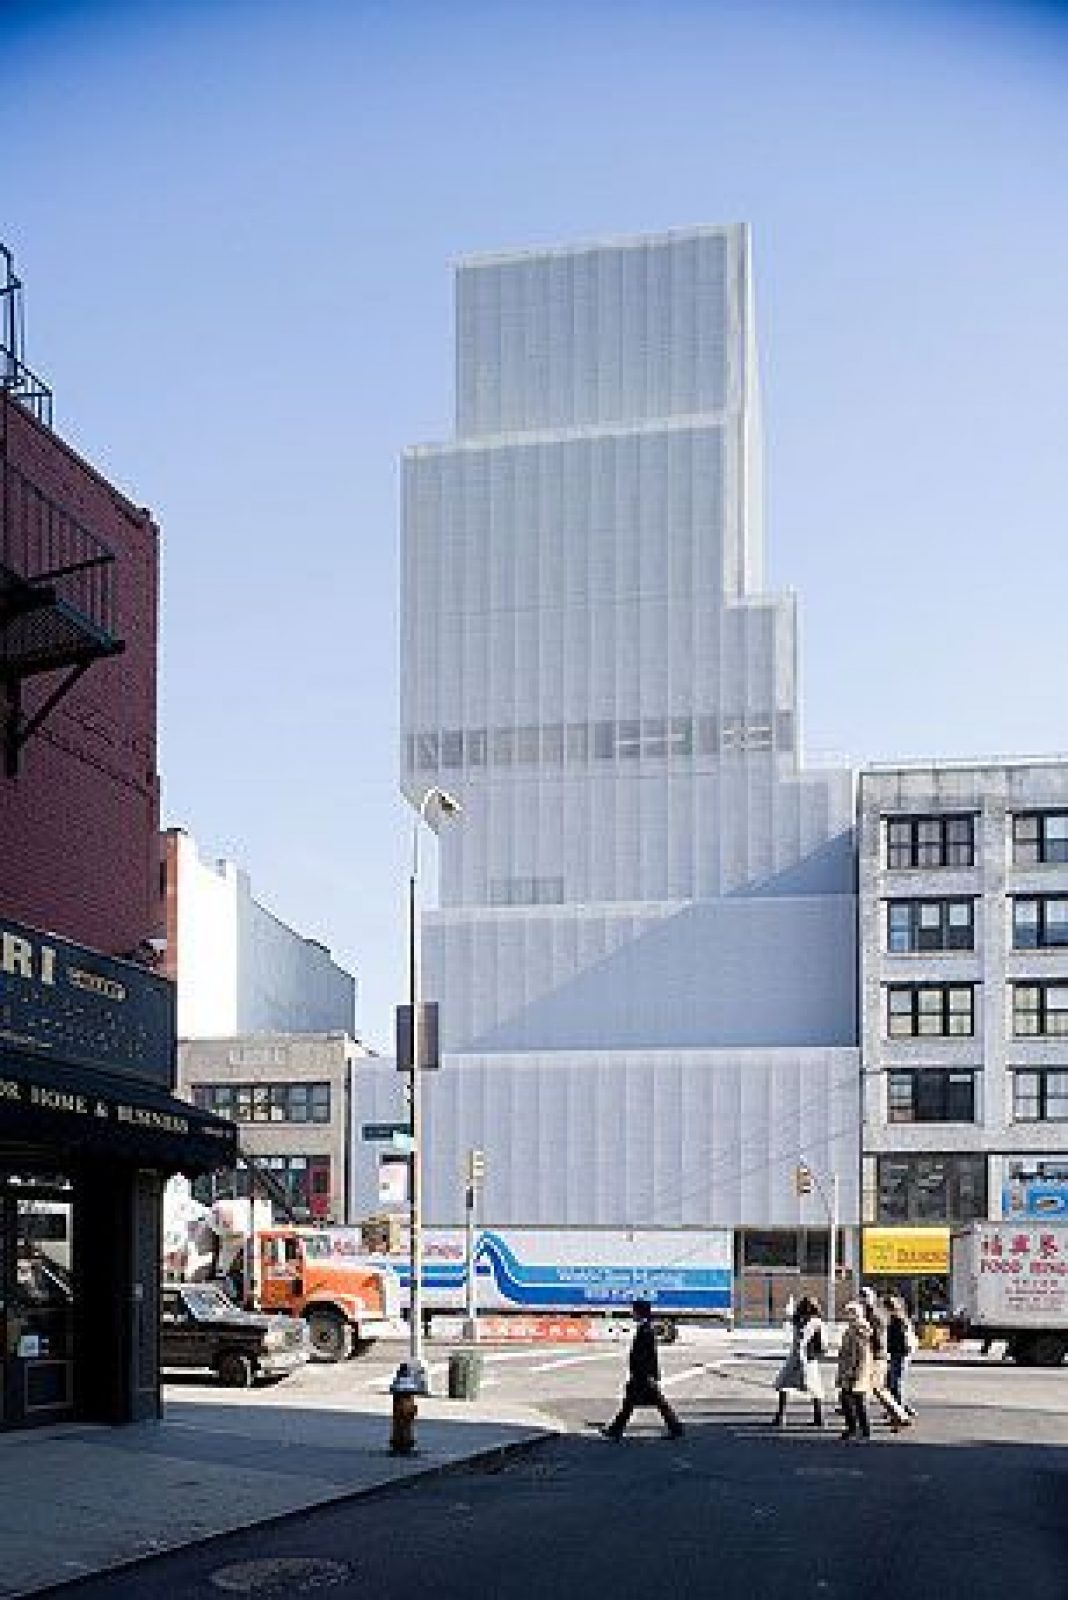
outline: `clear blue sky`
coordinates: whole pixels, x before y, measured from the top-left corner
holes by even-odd
[[[160,520],[164,534],[161,741],[165,818],[249,869],[260,898],[360,972],[364,1034],[384,1046],[403,971],[402,893],[410,830],[397,790],[397,459],[404,444],[446,437],[451,427],[451,262],[463,253],[731,220],[753,224],[767,438],[769,584],[800,591],[806,743],[856,759],[1068,751],[1065,584],[1068,525],[1068,19],[1060,5],[836,0],[370,3],[336,0],[0,0],[0,238],[14,248],[27,286],[29,360],[55,385],[59,429]]]

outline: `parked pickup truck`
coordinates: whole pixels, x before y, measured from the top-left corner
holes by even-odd
[[[1022,1366],[1060,1366],[1068,1352],[1068,1225],[1048,1222],[1005,1221],[976,1223],[953,1232],[951,1239],[951,1299],[954,1331],[960,1336],[1006,1341],[1006,1355]]]
[[[162,1291],[160,1367],[215,1370],[222,1384],[231,1387],[247,1387],[257,1378],[284,1376],[309,1361],[310,1345],[307,1325],[296,1318],[249,1313],[234,1304],[218,1287],[204,1284],[165,1284]]]

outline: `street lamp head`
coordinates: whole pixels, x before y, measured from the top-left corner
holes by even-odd
[[[459,800],[445,790],[438,787],[431,787],[424,795],[419,808],[421,814],[426,817],[430,810],[435,807],[442,818],[452,818],[462,814],[463,808]]]

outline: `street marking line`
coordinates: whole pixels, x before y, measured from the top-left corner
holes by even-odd
[[[536,1347],[527,1347],[523,1349],[514,1349],[503,1351],[490,1351],[484,1352],[484,1359],[487,1364],[523,1360],[528,1361],[543,1354],[544,1347],[540,1350]]]
[[[558,1369],[610,1358],[618,1363],[619,1353],[616,1349],[596,1352],[586,1352],[559,1357],[530,1367],[530,1373],[544,1373]]]
[[[707,1373],[707,1364],[702,1363],[671,1374],[665,1378],[661,1379],[660,1388],[666,1388],[682,1382],[689,1378]]]

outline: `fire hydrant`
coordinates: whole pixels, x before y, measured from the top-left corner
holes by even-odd
[[[392,1398],[392,1425],[390,1439],[390,1451],[394,1454],[412,1454],[416,1449],[416,1436],[415,1427],[417,1415],[416,1395],[422,1391],[416,1375],[409,1363],[402,1362],[390,1386]]]

